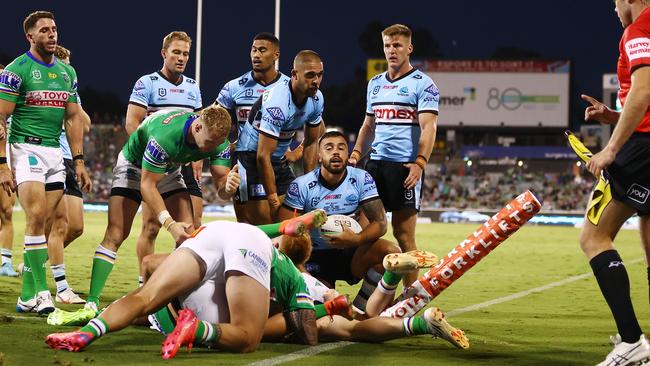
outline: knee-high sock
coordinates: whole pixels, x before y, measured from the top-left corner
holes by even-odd
[[[27,301],[35,296],[36,292],[35,288],[35,284],[33,278],[27,255],[26,253],[23,253],[23,259],[22,284],[20,299],[23,301]]]
[[[358,293],[353,302],[353,307],[362,312],[365,312],[367,301],[370,296],[376,288],[378,283],[383,276],[372,268],[370,268],[366,273],[361,287]]]
[[[29,264],[31,269],[36,292],[48,291],[48,289],[45,269],[44,267],[48,257],[47,246],[47,242],[44,235],[36,236],[31,236],[25,235],[25,249]]]
[[[108,277],[113,268],[117,255],[117,253],[106,248],[101,245],[99,245],[96,250],[93,260],[93,265],[91,275],[91,280],[89,294],[87,301],[99,304],[99,298],[102,292]]]
[[[629,278],[626,270],[621,258],[616,250],[608,250],[597,255],[591,259],[590,264],[606,302],[607,302],[613,315],[620,335],[623,342],[630,343],[637,342],[642,332],[635,314],[630,295],[630,287]]]

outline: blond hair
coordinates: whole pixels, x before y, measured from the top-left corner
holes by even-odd
[[[60,45],[58,45],[56,46],[55,55],[56,57],[61,60],[68,59],[71,55],[71,51],[64,47]]]
[[[173,31],[163,38],[163,45],[162,47],[165,51],[173,41],[178,40],[188,42],[191,48],[192,41],[190,37],[186,32],[182,31]]]
[[[218,105],[213,104],[199,112],[204,126],[210,134],[215,134],[218,136],[227,136],[231,128],[231,117],[229,112],[224,108]]]
[[[391,37],[399,35],[405,36],[406,38],[411,39],[412,33],[409,27],[405,25],[401,24],[394,24],[382,30],[382,36],[387,36]]]

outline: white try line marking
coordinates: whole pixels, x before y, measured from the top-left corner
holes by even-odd
[[[491,300],[446,312],[447,317],[456,316],[465,313],[485,308],[491,306],[518,299],[532,294],[541,292],[587,278],[593,276],[592,272],[582,274],[573,276],[538,287],[534,288]],[[272,366],[312,356],[324,352],[354,344],[355,342],[346,342],[326,343],[284,355],[251,363],[247,366]],[[639,258],[626,263],[630,265],[643,261],[643,258]]]

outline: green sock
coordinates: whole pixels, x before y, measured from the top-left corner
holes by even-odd
[[[214,325],[205,321],[200,321],[195,332],[195,344],[213,344],[217,342],[221,334],[221,330],[218,324]]]
[[[405,335],[409,336],[412,335],[417,335],[428,334],[430,333],[428,329],[426,320],[421,316],[416,316],[414,317],[405,318],[403,322],[403,328]]]
[[[109,332],[109,327],[105,320],[98,317],[93,319],[86,325],[79,330],[79,331],[91,333],[93,336],[92,340],[93,340],[102,336]]]
[[[382,280],[386,285],[391,286],[397,286],[401,280],[402,276],[393,272],[388,271],[386,270],[382,276]]]
[[[101,245],[99,245],[96,250],[93,260],[93,265],[91,273],[91,281],[89,293],[87,300],[89,302],[93,302],[99,306],[99,298],[102,292],[108,277],[112,270],[116,259],[117,253],[105,248]]]
[[[35,236],[24,235],[25,243],[26,256],[29,262],[35,288],[35,292],[48,291],[46,272],[44,267],[48,257],[47,246],[45,235]]]
[[[35,286],[32,274],[27,255],[25,252],[23,255],[23,262],[24,260],[22,275],[22,285],[20,299],[23,301],[27,301],[35,296],[36,292],[35,290]]]
[[[257,227],[263,231],[269,238],[273,238],[281,235],[280,231],[281,223],[276,223],[272,224],[258,225]]]
[[[324,304],[316,304],[318,305],[314,305],[315,311],[316,319],[323,318],[321,317],[327,316],[327,311]]]

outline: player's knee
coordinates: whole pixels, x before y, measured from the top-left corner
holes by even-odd
[[[83,226],[74,226],[68,225],[67,237],[66,240],[68,243],[73,241],[80,237],[83,233]]]
[[[0,208],[0,222],[4,223],[12,221],[13,213],[13,206],[7,205],[4,204],[4,201],[2,205]]]
[[[143,274],[144,274],[148,279],[155,270],[156,269],[155,264],[154,255],[150,254],[148,255],[147,255],[142,259],[141,266]]]
[[[146,238],[150,240],[155,240],[159,232],[161,227],[159,223],[151,221],[148,221],[144,223],[142,230],[142,235]]]

